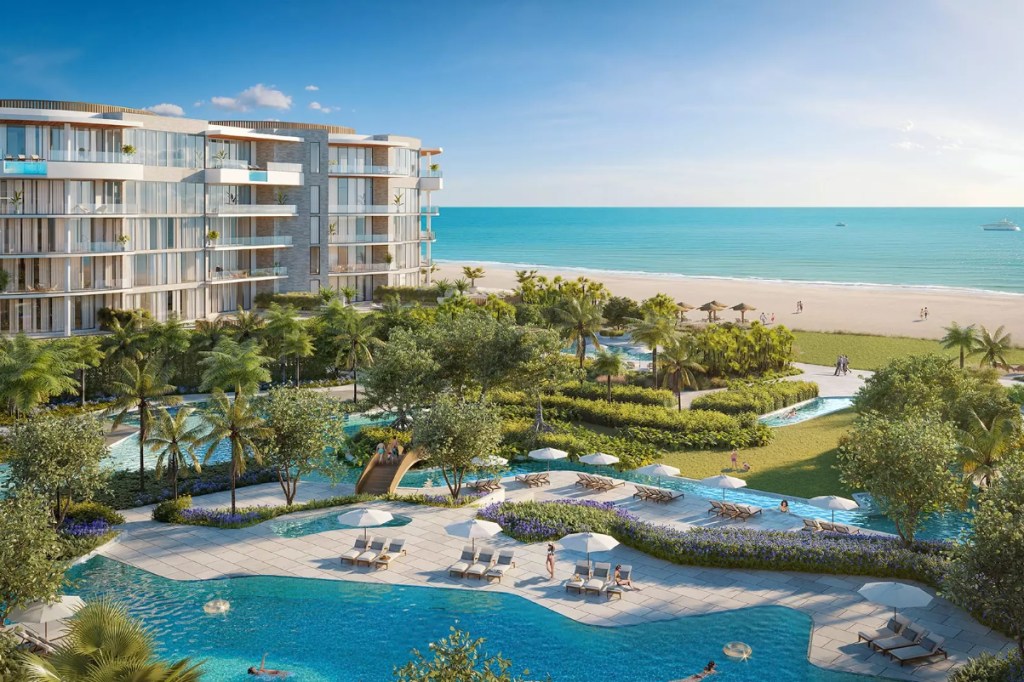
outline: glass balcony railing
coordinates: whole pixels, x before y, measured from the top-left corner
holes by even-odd
[[[47,176],[47,161],[39,159],[33,160],[20,160],[7,159],[2,162],[2,173],[5,175]]]
[[[342,163],[331,163],[328,167],[329,174],[375,175],[399,176],[410,177],[415,176],[416,172],[411,169],[402,168],[378,165]]]
[[[100,203],[102,204],[80,203],[71,205],[69,213],[74,214],[102,215],[106,214],[115,215],[119,215],[134,214],[138,213],[138,205],[128,204]]]
[[[89,253],[112,252],[122,252],[131,250],[131,246],[130,242],[121,242],[117,241],[103,242],[91,241],[93,242],[76,242],[71,244],[69,251],[72,253]]]
[[[357,273],[380,272],[385,272],[399,269],[397,265],[393,263],[389,264],[383,263],[341,264],[336,264],[330,267],[330,273]]]
[[[76,151],[50,150],[50,161],[70,162],[107,163],[141,164],[142,160],[138,154],[129,154],[119,151],[100,151],[84,150]]]
[[[432,231],[420,231],[420,240],[435,241],[436,239],[436,234]]]
[[[226,169],[259,170],[261,170],[249,161],[237,159],[221,159],[213,158],[208,161],[207,168],[212,169],[217,169],[221,168]]]
[[[221,237],[210,242],[209,246],[213,248],[220,247],[240,247],[279,246],[290,246],[293,238],[289,235],[274,235],[272,236],[232,237]]]
[[[439,178],[443,177],[443,172],[439,169],[435,170],[425,169],[421,169],[418,177]]]
[[[130,288],[131,284],[130,280],[123,278],[112,278],[108,279],[103,279],[88,281],[79,280],[72,283],[71,291],[104,290],[110,290]]]
[[[211,274],[211,280],[218,281],[233,280],[255,278],[287,276],[287,268],[283,266],[275,266],[275,267],[240,269],[231,270],[215,269]]]
[[[357,205],[333,205],[329,207],[329,213],[334,214],[371,214],[375,215],[380,214],[384,215],[389,214],[395,215],[399,214],[408,215],[415,215],[420,213],[420,209],[391,205],[372,205],[359,204]]]
[[[223,204],[225,205],[215,206],[210,208],[210,213],[220,215],[267,215],[271,216],[286,215],[295,215],[297,212],[297,206],[288,204]]]
[[[57,283],[43,283],[39,282],[30,284],[16,282],[12,276],[10,284],[0,292],[0,294],[31,294],[46,293],[63,292],[64,288],[63,284]]]

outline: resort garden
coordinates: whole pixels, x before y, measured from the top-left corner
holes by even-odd
[[[675,465],[693,479],[726,471],[766,491],[800,497],[865,490],[894,525],[896,536],[696,528],[686,531],[658,526],[610,504],[570,502],[507,502],[480,509],[480,518],[499,522],[507,535],[524,542],[541,542],[584,530],[609,534],[623,544],[675,564],[913,579],[929,585],[1024,646],[1024,452],[1018,392],[1001,387],[992,366],[1009,353],[954,329],[946,343],[982,360],[980,369],[939,354],[903,355],[880,363],[849,410],[781,430],[769,428],[758,416],[814,399],[819,386],[795,377],[791,363],[802,338],[781,326],[688,323],[678,303],[664,294],[640,302],[613,296],[598,281],[550,279],[523,271],[513,295],[472,296],[472,281],[439,282],[431,289],[378,290],[379,307],[360,311],[331,294],[264,296],[265,309],[185,326],[176,321],[157,322],[135,311],[108,311],[106,335],[55,340],[4,339],[0,348],[0,397],[7,434],[0,458],[7,483],[0,509],[0,615],[60,593],[68,563],[116,536],[120,510],[158,502],[152,517],[159,522],[237,528],[291,513],[384,499],[412,504],[457,507],[478,501],[467,482],[500,472],[479,459],[491,455],[518,462],[531,449],[563,449],[571,460],[595,451],[615,455],[622,472],[657,462]],[[159,661],[146,635],[118,605],[99,603],[78,614],[67,649],[43,658],[13,655],[14,640],[4,635],[0,649],[0,679],[44,679],[87,679],[66,671],[83,660],[70,650],[96,629],[127,629],[139,641],[122,656],[112,654],[112,671],[144,670],[153,681],[202,679],[202,663]],[[351,482],[381,443],[397,443],[419,453],[445,484],[429,495],[343,496],[296,502],[303,478]],[[973,509],[973,522],[956,541],[921,541],[916,535],[930,515]],[[110,439],[138,432],[138,468],[112,472],[105,463]],[[280,487],[281,505],[249,508],[236,505],[236,488],[270,482]],[[604,346],[625,335],[650,350],[649,366]],[[421,656],[396,672],[400,679],[431,679],[432,663]],[[194,507],[195,497],[230,490],[230,508]],[[344,426],[353,412],[375,414],[375,422],[350,435]],[[481,642],[455,631],[443,644],[464,653]],[[1011,660],[979,659],[973,666],[1010,674]],[[758,463],[750,472],[737,471],[728,457],[733,451]],[[498,658],[499,674],[481,679],[510,679],[508,662]],[[682,405],[687,391],[714,390]],[[958,679],[998,679],[961,670]]]

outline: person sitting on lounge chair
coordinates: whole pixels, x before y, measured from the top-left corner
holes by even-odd
[[[617,564],[615,568],[613,579],[616,586],[623,587],[627,587],[631,589],[640,589],[633,586],[630,576],[622,576],[622,564]]]
[[[748,462],[744,462],[743,465],[742,471],[747,472],[751,471],[751,466]]]
[[[268,669],[265,666],[265,661],[267,656],[267,652],[262,657],[259,669],[251,666],[247,671],[249,675],[254,675],[268,677],[283,678],[288,677],[290,673],[282,670]]]

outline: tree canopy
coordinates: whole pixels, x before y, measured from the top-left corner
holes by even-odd
[[[434,403],[429,411],[425,411],[417,417],[413,438],[413,446],[422,449],[430,464],[440,468],[443,477],[453,497],[459,497],[464,477],[467,473],[475,468],[472,459],[493,454],[501,440],[500,416],[485,404],[457,402],[453,397],[445,395]]]
[[[64,581],[66,563],[55,559],[60,555],[62,547],[60,539],[53,524],[49,506],[45,498],[33,494],[28,490],[23,490],[16,496],[0,499],[0,562],[0,623],[6,618],[12,609],[23,606],[35,601],[52,599],[59,591]]]

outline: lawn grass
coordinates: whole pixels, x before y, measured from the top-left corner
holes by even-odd
[[[859,334],[840,332],[820,332],[794,331],[794,361],[829,366],[834,365],[838,355],[845,354],[850,358],[851,368],[867,370],[876,370],[894,358],[914,354],[938,353],[952,357],[958,357],[958,352],[943,349],[937,340]],[[1005,357],[1009,364],[1024,364],[1024,349],[1014,349]],[[968,358],[967,363],[977,367],[978,360]]]
[[[669,453],[660,461],[678,467],[683,476],[698,479],[723,473],[745,479],[750,488],[806,498],[822,495],[835,494],[846,496],[853,492],[840,483],[838,473],[834,468],[839,440],[850,428],[856,415],[852,408],[790,426],[774,429],[775,438],[768,446],[740,450],[738,463],[749,462],[752,468],[749,473],[733,472],[728,451],[682,451]]]

